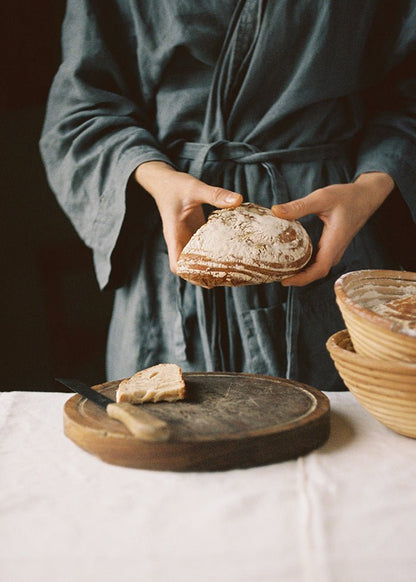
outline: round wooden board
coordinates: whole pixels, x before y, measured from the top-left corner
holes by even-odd
[[[329,437],[329,400],[321,391],[303,384],[274,377],[234,373],[201,373],[184,373],[186,388],[186,397],[184,401],[172,403],[163,402],[141,404],[146,411],[168,422],[171,432],[169,440],[162,442],[147,442],[133,436],[122,424],[108,416],[104,410],[92,402],[78,395],[71,397],[64,406],[64,430],[66,435],[81,448],[112,464],[151,470],[194,471],[223,470],[248,467],[283,461],[303,455],[322,445]],[[113,399],[119,382],[110,382],[93,387]]]

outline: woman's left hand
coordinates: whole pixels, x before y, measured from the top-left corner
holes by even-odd
[[[300,218],[309,214],[316,214],[324,224],[323,231],[316,252],[314,260],[301,272],[282,281],[283,286],[302,286],[324,277],[328,274],[332,266],[338,264],[352,239],[384,201],[394,188],[394,181],[388,174],[380,172],[372,172],[360,175],[354,183],[332,185],[316,190],[303,198],[283,204],[273,206],[272,211],[278,217],[290,220]]]

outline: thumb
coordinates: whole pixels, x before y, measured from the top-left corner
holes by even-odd
[[[198,202],[209,204],[218,208],[226,208],[239,206],[242,203],[243,199],[242,195],[225,189],[220,187],[211,186],[205,185],[205,188],[200,193],[201,198]]]
[[[273,205],[271,209],[273,214],[280,218],[288,220],[294,220],[302,217],[313,212],[312,211],[308,202],[308,197],[281,204]]]
[[[305,197],[282,204],[272,206],[271,210],[277,217],[289,220],[295,220],[310,214],[319,214],[327,205],[327,199],[323,196],[324,192],[321,188],[320,190],[316,190]]]

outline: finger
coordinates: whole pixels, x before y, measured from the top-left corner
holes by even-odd
[[[199,205],[190,213],[179,222],[175,215],[166,215],[163,224],[163,232],[168,251],[169,261],[169,265],[172,272],[176,274],[177,270],[177,262],[182,251],[198,228],[205,223],[205,217],[201,206]]]
[[[174,233],[170,234],[166,234],[165,239],[168,251],[169,267],[172,273],[177,274],[177,263],[180,255],[185,245],[175,237]]]
[[[201,183],[201,186],[196,194],[196,202],[209,204],[218,208],[224,208],[237,207],[242,203],[243,199],[242,195],[220,187],[211,186]]]
[[[306,268],[299,273],[295,275],[282,280],[282,286],[286,287],[291,286],[299,287],[304,286],[315,281],[325,277],[328,273],[331,268],[319,263],[313,263],[312,265]]]
[[[183,249],[189,241],[192,236],[194,231],[190,230],[186,228],[182,228],[181,230],[174,230],[165,232],[164,236],[168,251],[169,265],[171,271],[176,274],[177,272],[177,263],[180,255]]]
[[[329,274],[331,267],[337,264],[341,258],[347,246],[347,242],[344,238],[340,239],[335,229],[325,227],[318,245],[315,259],[303,270],[299,273],[282,281],[282,286],[303,286],[325,277]]]
[[[186,235],[183,232],[179,233],[177,238],[173,232],[170,236],[168,234],[165,238],[168,249],[169,267],[172,273],[177,274],[177,264],[181,253],[188,241],[191,237],[193,233],[189,231]],[[210,290],[211,287],[203,285],[198,285]]]
[[[310,214],[319,214],[328,210],[333,202],[334,197],[328,195],[330,194],[323,189],[319,189],[302,198],[282,204],[272,206],[271,210],[277,217],[289,220],[295,220]]]

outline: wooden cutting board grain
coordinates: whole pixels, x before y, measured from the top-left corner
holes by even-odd
[[[134,436],[119,422],[109,417],[102,408],[78,395],[71,397],[64,406],[64,433],[77,445],[108,463],[142,469],[180,471],[207,471],[249,467],[283,461],[303,455],[322,445],[328,439],[330,407],[328,398],[319,390],[296,382],[274,377],[234,373],[201,373],[184,373],[187,393],[184,401],[172,403],[163,402],[142,404],[145,410],[168,423],[171,433],[169,440],[162,442],[143,441]],[[114,400],[118,382],[110,382],[93,387]]]

